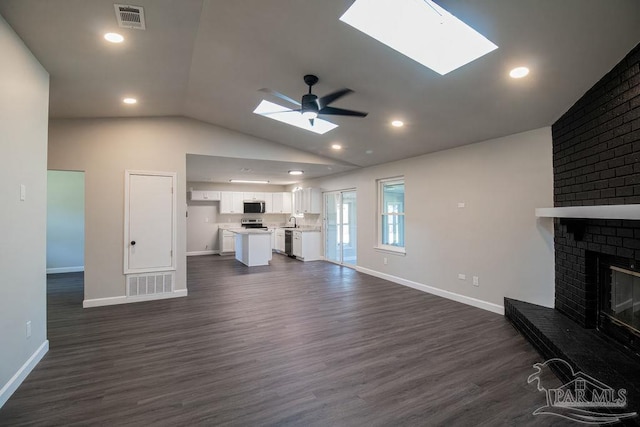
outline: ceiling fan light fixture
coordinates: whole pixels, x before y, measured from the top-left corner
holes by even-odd
[[[303,112],[302,113],[302,117],[306,119],[313,119],[317,118],[318,114],[317,112],[313,111],[305,111]]]
[[[339,126],[323,119],[317,118],[314,121],[314,125],[312,126],[309,121],[296,111],[290,109],[268,101],[262,100],[260,104],[255,108],[254,113],[270,119],[275,120],[300,128],[319,134],[323,134]]]

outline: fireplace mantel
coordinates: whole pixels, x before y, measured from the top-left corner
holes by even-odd
[[[565,207],[543,208],[536,208],[535,213],[536,217],[566,218],[577,219],[612,219],[635,220],[640,220],[640,204],[630,204],[626,205],[607,205],[587,206]]]

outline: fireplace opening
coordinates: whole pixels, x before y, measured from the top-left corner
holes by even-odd
[[[617,340],[635,353],[640,355],[640,272],[608,263],[600,263],[600,289],[598,327],[601,331]],[[631,263],[631,268],[635,267]]]

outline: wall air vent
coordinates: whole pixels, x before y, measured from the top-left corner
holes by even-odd
[[[156,273],[148,273],[127,275],[127,296],[130,297],[152,295],[154,295],[173,292],[174,274],[173,272],[160,272]]]
[[[146,30],[144,15],[144,11],[142,7],[129,5],[114,4],[118,25],[123,28]]]

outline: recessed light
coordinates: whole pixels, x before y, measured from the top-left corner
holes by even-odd
[[[512,69],[509,74],[510,76],[511,77],[516,79],[526,77],[529,73],[529,69],[526,67],[519,67]]]
[[[482,35],[431,0],[356,0],[339,19],[393,49],[442,75],[446,74],[495,50],[497,46]]]
[[[124,37],[121,35],[117,33],[107,33],[104,35],[104,39],[112,43],[120,43],[124,41]]]
[[[401,121],[399,120],[395,120],[391,122],[391,125],[394,127],[401,127],[405,124]]]
[[[256,114],[294,126],[319,134],[323,134],[337,127],[337,125],[322,119],[316,118],[315,117],[313,125],[300,113],[274,103],[264,100],[252,111]]]
[[[371,149],[367,150],[366,149],[365,153],[370,155],[371,154],[373,153],[373,150],[369,150]]]
[[[234,179],[230,179],[229,182],[234,183],[240,183],[259,184],[267,184],[270,182],[267,180],[252,180]]]
[[[304,172],[301,170],[291,170],[287,172],[291,175],[302,175]]]
[[[341,150],[342,148],[343,147],[339,144],[332,144],[331,148],[335,150]]]
[[[123,103],[131,105],[137,103],[137,99],[128,97],[122,100]]]

